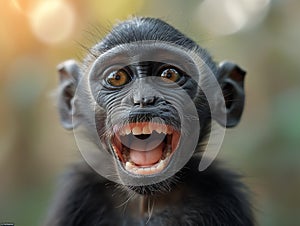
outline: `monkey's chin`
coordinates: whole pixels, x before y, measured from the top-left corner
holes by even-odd
[[[158,174],[166,168],[171,160],[173,154],[176,150],[179,142],[180,134],[174,127],[164,124],[148,122],[140,122],[136,123],[129,123],[121,127],[115,126],[114,129],[114,135],[111,142],[114,153],[123,168],[129,173],[137,175],[149,175]]]

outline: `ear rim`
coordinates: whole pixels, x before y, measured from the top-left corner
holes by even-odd
[[[76,126],[73,121],[73,117],[75,113],[74,98],[75,92],[80,75],[80,68],[78,63],[75,60],[71,59],[60,63],[57,67],[59,78],[59,82],[60,84],[58,88],[58,109],[60,118],[60,122],[63,127],[68,130],[73,130]]]
[[[226,108],[226,118],[227,116],[226,124],[219,122],[221,125],[227,128],[231,128],[237,126],[241,119],[244,110],[245,100],[244,81],[246,73],[246,71],[236,64],[232,62],[226,61],[224,61],[219,64],[218,78],[223,92],[224,94],[224,88],[226,85],[230,85],[234,90],[233,89],[234,95],[234,101],[231,105],[230,108]]]

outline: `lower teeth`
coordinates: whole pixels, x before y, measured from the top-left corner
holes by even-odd
[[[157,173],[161,171],[165,168],[167,161],[165,160],[160,160],[158,163],[153,166],[149,167],[138,167],[134,164],[130,162],[126,162],[125,167],[126,170],[135,174],[139,174],[144,175]]]
[[[125,149],[123,151],[123,156],[126,163],[125,164],[125,168],[126,170],[135,174],[142,174],[142,175],[158,173],[164,169],[167,163],[167,161],[166,159],[170,156],[172,151],[171,146],[172,145],[167,145],[167,146],[164,151],[164,153],[162,157],[159,162],[151,166],[141,167],[143,166],[138,166],[130,160],[129,151]]]

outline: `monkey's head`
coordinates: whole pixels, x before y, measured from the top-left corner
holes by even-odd
[[[134,18],[118,25],[101,41],[90,49],[88,55],[80,67],[74,60],[67,61],[59,66],[60,81],[59,102],[61,121],[64,127],[68,129],[74,129],[77,143],[83,155],[90,165],[104,176],[119,183],[137,187],[151,185],[164,181],[171,177],[183,167],[195,152],[201,154],[201,144],[204,140],[208,140],[212,131],[211,120],[216,120],[222,127],[233,127],[238,123],[243,110],[244,100],[243,84],[245,72],[233,63],[224,63],[218,66],[213,61],[207,52],[177,30],[161,20],[148,18]]]

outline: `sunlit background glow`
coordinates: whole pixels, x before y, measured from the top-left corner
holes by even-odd
[[[30,18],[30,24],[33,32],[41,41],[52,44],[60,42],[65,40],[71,36],[75,23],[75,13],[71,6],[65,2],[60,0],[46,0],[48,1],[43,1],[38,4],[29,14]]]
[[[159,17],[170,23],[208,50],[216,61],[229,60],[236,62],[248,72],[246,78],[246,101],[245,111],[238,128],[227,131],[219,157],[229,166],[245,175],[244,181],[249,185],[255,195],[255,205],[258,225],[265,226],[299,225],[300,195],[300,106],[299,102],[300,92],[300,57],[299,0],[194,0],[188,1],[176,0],[25,0],[0,0],[0,155],[0,223],[4,221],[13,222],[17,225],[28,226],[40,225],[49,203],[58,177],[69,163],[73,163],[81,158],[71,133],[66,132],[60,125],[53,94],[59,80],[55,66],[67,59],[74,58],[80,62],[86,54],[86,49],[81,46],[91,46],[101,39],[115,22],[137,15]]]
[[[12,4],[15,8],[18,11],[24,15],[31,28],[32,33],[42,42],[46,43],[51,44],[62,42],[69,38],[74,30],[76,19],[76,15],[74,10],[71,5],[67,2],[62,0],[34,0],[29,1],[25,4],[26,1],[22,1],[22,6],[20,0],[12,0]]]
[[[80,17],[75,10],[71,1],[63,0],[11,0],[11,6],[17,11],[25,16],[33,34],[42,42],[49,44],[56,44],[65,41],[71,37],[74,32],[75,25]],[[113,23],[117,20],[128,18],[128,13],[133,14],[139,11],[143,4],[144,0],[116,0],[112,1],[102,0],[90,0],[88,5],[86,5],[89,11],[88,15],[96,15],[101,22],[99,23]]]

